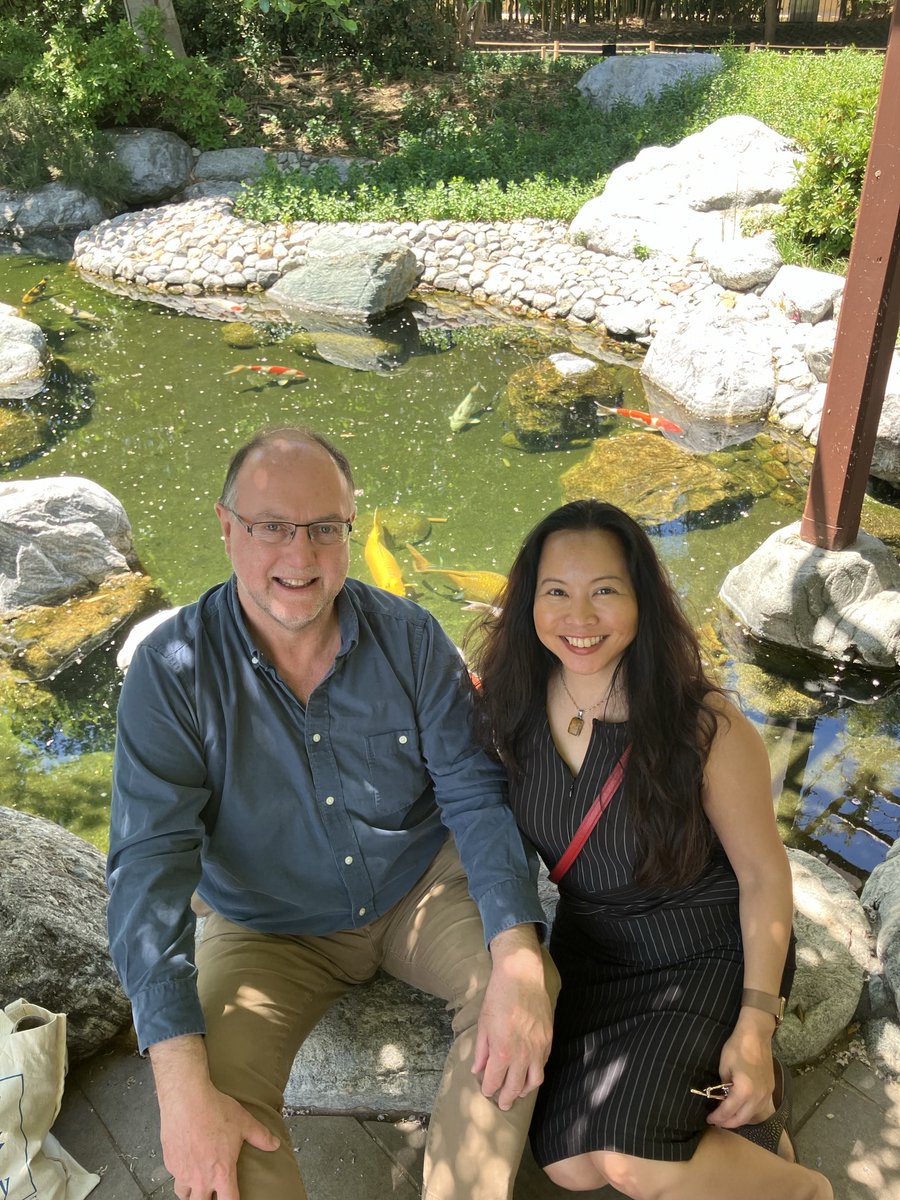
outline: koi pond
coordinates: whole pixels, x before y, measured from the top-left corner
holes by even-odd
[[[562,348],[596,357],[615,372],[622,407],[659,411],[645,396],[635,361],[594,339],[545,324],[522,326],[491,310],[422,302],[368,339],[335,334],[329,362],[309,356],[309,339],[264,327],[263,345],[239,348],[226,342],[232,320],[210,319],[92,287],[63,262],[0,256],[0,300],[15,305],[44,276],[47,287],[25,314],[44,329],[56,360],[51,384],[34,400],[0,407],[34,416],[39,442],[7,453],[3,479],[77,474],[96,481],[120,500],[129,516],[139,561],[158,586],[158,607],[189,603],[229,571],[213,510],[229,455],[261,425],[299,422],[319,429],[348,452],[360,491],[351,571],[368,580],[361,540],[376,508],[385,515],[405,577],[458,643],[474,615],[446,575],[417,573],[407,542],[434,567],[505,573],[524,532],[546,511],[569,498],[560,477],[589,458],[593,439],[572,439],[560,450],[524,450],[511,438],[498,403],[511,377]],[[797,520],[802,510],[809,454],[802,448],[791,456],[777,455],[779,487],[748,486],[741,502],[709,511],[707,519],[659,521],[649,528],[709,652],[768,742],[785,842],[818,854],[858,881],[868,875],[900,833],[900,692],[895,679],[753,647],[720,614],[718,590],[727,570],[750,554],[774,529]],[[114,640],[44,684],[4,688],[0,727],[1,802],[52,818],[104,848],[119,675],[114,660],[128,627]],[[709,446],[708,432],[686,430],[679,449],[758,481],[773,456],[772,440],[753,428],[737,444]],[[606,419],[597,437],[641,436],[646,447],[665,436],[630,418]],[[887,527],[900,531],[899,496],[866,503]],[[473,421],[454,431],[450,418],[475,385]],[[244,369],[253,364],[284,364],[305,373],[274,378]],[[234,318],[238,299],[224,298],[214,316]],[[362,360],[370,369],[334,365]]]

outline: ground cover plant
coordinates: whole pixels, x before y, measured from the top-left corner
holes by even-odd
[[[296,108],[294,134],[313,153],[365,154],[375,161],[354,168],[344,182],[327,166],[312,174],[270,172],[241,197],[238,207],[247,216],[262,220],[330,220],[515,219],[529,216],[570,220],[584,201],[600,191],[609,172],[648,145],[670,145],[721,116],[741,112],[755,117],[795,140],[810,157],[776,230],[788,258],[830,265],[848,254],[884,58],[850,49],[831,54],[756,52],[733,46],[724,51],[725,69],[715,78],[681,85],[640,107],[619,104],[609,115],[591,107],[574,86],[590,62],[576,57],[545,65],[526,57],[468,54],[458,72],[417,78],[405,87],[394,83],[395,109],[377,118],[333,77],[331,89],[318,89],[313,102]]]

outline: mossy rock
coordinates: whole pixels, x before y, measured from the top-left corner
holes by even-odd
[[[616,406],[621,402],[622,390],[615,369],[601,364],[578,374],[564,375],[549,360],[526,367],[512,375],[498,407],[502,418],[520,447],[534,451],[564,448],[580,439],[596,437],[603,425],[609,421],[609,415],[598,409],[598,404]]]
[[[0,466],[5,467],[22,460],[39,451],[48,443],[50,436],[50,426],[46,419],[24,409],[14,409],[0,406]]]
[[[264,331],[247,322],[236,321],[225,323],[222,332],[222,338],[226,345],[236,349],[252,349],[260,347],[268,341]]]
[[[119,626],[146,606],[155,595],[153,583],[148,576],[132,573],[123,573],[108,577],[93,593],[73,597],[57,606],[35,606],[14,615],[0,625],[0,653],[18,670],[22,670],[34,681],[53,677],[73,662],[79,661],[110,638]]]
[[[561,476],[564,500],[598,497],[618,505],[645,527],[655,532],[703,528],[735,517],[751,501],[751,492],[728,474],[700,457],[688,454],[669,441],[654,433],[634,432],[595,442],[588,456]]]
[[[865,532],[879,539],[900,555],[900,509],[865,495],[861,513],[860,528]]]
[[[392,548],[403,547],[405,543],[420,544],[430,536],[432,524],[423,514],[397,506],[379,507],[378,512],[387,539]],[[364,543],[371,532],[374,516],[372,511],[358,514],[352,536],[354,540]]]

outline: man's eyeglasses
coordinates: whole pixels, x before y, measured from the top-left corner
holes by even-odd
[[[310,523],[298,523],[283,521],[268,521],[248,522],[228,506],[228,509],[250,536],[261,542],[273,545],[283,545],[292,542],[298,529],[302,528],[306,529],[309,539],[319,545],[335,545],[345,543],[350,535],[353,524],[349,521],[321,521]]]

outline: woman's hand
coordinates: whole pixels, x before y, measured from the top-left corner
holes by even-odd
[[[774,1023],[773,1016],[757,1010],[742,1007],[735,1029],[723,1047],[720,1058],[719,1073],[722,1081],[730,1084],[729,1095],[715,1107],[707,1119],[709,1124],[724,1128],[732,1128],[766,1119],[773,1111],[772,1096],[775,1084],[771,1045]]]

